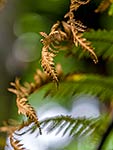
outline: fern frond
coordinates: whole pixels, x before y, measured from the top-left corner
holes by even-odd
[[[22,98],[26,98],[31,94],[34,92],[43,85],[49,82],[50,82],[49,78],[45,73],[38,69],[37,69],[35,74],[34,75],[34,82],[29,83],[27,82],[23,83],[25,84],[23,85],[20,84],[20,79],[18,78],[16,78],[14,83],[12,82],[10,83],[12,87],[13,88],[8,88],[8,92],[9,91],[15,94],[16,94],[17,97],[21,99]]]
[[[6,134],[8,135],[12,135],[10,134],[14,133],[15,130],[17,130],[19,125],[17,121],[11,120],[6,121],[8,122],[3,122],[3,126],[0,127],[0,132],[8,133]]]
[[[92,30],[90,32],[86,32],[84,33],[84,37],[91,41],[93,46],[95,47],[95,52],[97,56],[103,58],[101,59],[105,60],[107,59],[108,61],[113,60],[113,31],[99,30],[96,31]],[[82,50],[81,52],[79,47],[78,49],[76,48],[74,48],[74,51],[75,55],[78,54],[78,58],[82,53]],[[85,53],[84,54],[85,56]]]
[[[18,109],[18,113],[21,114],[25,115],[26,116],[39,127],[40,134],[41,134],[41,130],[37,115],[36,114],[35,110],[28,102],[28,96],[34,92],[39,88],[50,81],[47,75],[38,69],[37,70],[34,76],[34,82],[29,83],[25,82],[23,87],[20,83],[20,80],[17,78],[16,77],[15,83],[11,83],[11,84],[13,87],[14,88],[9,88],[8,90],[13,93],[16,94],[17,98],[16,97],[16,102]],[[57,65],[56,69],[58,70],[58,76],[60,77],[62,73],[62,70],[60,65]]]
[[[0,128],[0,132],[4,132],[7,133],[8,138],[9,136],[10,144],[13,148],[13,150],[29,150],[25,148],[23,144],[21,144],[21,140],[19,140],[20,137],[29,131],[29,125],[33,124],[32,123],[32,121],[30,120],[21,123],[14,120],[10,120],[12,119],[8,120],[8,122],[4,122],[3,126],[1,127]],[[37,129],[37,125],[34,123],[36,127]],[[25,128],[26,126],[27,128],[23,130],[23,128]],[[9,146],[10,145],[7,145],[7,149]],[[40,130],[39,133],[40,135]]]
[[[49,133],[54,132],[57,136],[57,134],[61,134],[61,136],[65,136],[65,135],[73,137],[74,135],[77,139],[78,138],[81,136],[86,136],[90,134],[98,134],[100,136],[101,133],[104,132],[104,128],[100,126],[103,122],[106,127],[107,122],[105,117],[95,118],[89,118],[81,117],[75,118],[71,116],[65,115],[67,116],[63,115],[60,115],[62,116],[57,116],[46,118],[41,121],[40,120],[41,128],[47,133]],[[35,132],[36,132],[37,128],[35,124],[33,124],[28,128],[27,132],[29,131],[30,135],[31,134]]]
[[[113,0],[102,0],[102,1],[98,7],[95,11],[96,13],[105,11],[110,5],[112,1]]]
[[[11,83],[11,85],[15,88],[9,88],[8,90],[13,93],[16,94],[17,98],[16,101],[18,109],[18,113],[20,114],[20,113],[26,116],[32,120],[32,121],[36,123],[39,128],[40,133],[41,135],[41,129],[39,123],[38,118],[34,109],[28,102],[28,96],[31,94],[41,86],[45,83],[48,82],[47,76],[43,75],[45,74],[40,71],[38,69],[37,72],[34,76],[34,78],[35,82],[33,83],[25,83],[25,86],[22,86],[20,83],[19,79],[17,79],[16,78],[15,83]]]
[[[74,74],[66,77],[63,82],[61,82],[57,91],[58,92],[54,91],[56,92],[53,91],[51,86],[48,88],[46,92],[51,95],[51,97],[60,101],[63,101],[68,102],[68,100],[75,95],[82,94],[87,94],[92,95],[98,97],[100,101],[107,102],[112,101],[113,97],[113,78],[111,77],[103,77],[99,75],[96,75],[96,76],[92,74],[88,75],[89,74]],[[45,94],[46,96],[46,93]]]
[[[48,48],[50,48],[48,46],[44,46],[42,50],[42,59],[41,63],[44,70],[49,76],[53,78],[54,82],[55,80],[57,84],[58,83],[58,79],[54,64],[53,59],[53,58],[57,55],[51,52],[48,52]]]
[[[39,128],[40,132],[40,135],[41,133],[42,135],[41,130],[39,123],[38,118],[34,109],[31,105],[27,103],[29,101],[25,98],[21,98],[23,99],[16,98],[18,99],[16,100],[17,102],[18,111],[19,115],[20,113],[26,116],[32,120],[32,121],[36,123]]]
[[[93,47],[95,47],[95,52],[97,56],[97,57],[101,57],[103,60],[112,61],[113,59],[113,31],[100,30],[94,31],[96,30],[92,30],[89,32],[84,32],[83,37],[89,40],[90,41],[91,41]],[[75,57],[80,58],[84,57],[84,56],[89,58],[89,55],[86,55],[88,54],[83,52],[81,47],[73,47],[73,50],[72,48],[71,52]]]
[[[58,84],[58,76],[56,71],[54,62],[54,58],[57,54],[60,51],[57,51],[61,48],[60,43],[62,41],[65,39],[66,39],[66,34],[62,31],[61,31],[59,27],[60,23],[58,20],[57,23],[52,26],[51,31],[48,36],[46,33],[42,32],[39,33],[46,39],[43,39],[41,40],[44,46],[43,45],[42,51],[42,55],[41,64],[45,72]]]
[[[13,135],[11,135],[10,138],[10,143],[13,148],[13,150],[28,150],[22,146],[24,145],[19,143],[21,142],[20,141],[16,139],[15,139]]]
[[[58,116],[47,118],[42,121],[41,120],[41,125],[44,130],[44,127],[47,131],[47,133],[49,133],[55,131],[56,134],[62,133],[62,136],[65,136],[66,134],[70,136],[74,136],[79,137],[84,135],[88,135],[89,133],[94,132],[98,127],[99,129],[100,123],[100,122],[99,118],[92,119],[82,118],[73,118],[72,116],[68,116],[60,115],[62,116]]]
[[[3,126],[1,127],[0,128],[0,132],[4,132],[10,134],[11,134],[18,128],[14,126]]]
[[[31,90],[27,87],[23,86],[20,84],[20,81],[17,77],[15,80],[15,83],[12,82],[10,83],[13,88],[8,88],[8,92],[9,91],[17,95],[17,97],[21,98],[25,97],[29,97],[28,96],[30,92],[29,90]]]
[[[7,134],[7,137],[11,138],[10,139],[10,143],[14,149],[15,150],[22,150],[20,149],[24,150],[22,148],[23,145],[21,145],[19,140],[18,140],[13,136],[17,133],[15,132],[18,131],[25,127],[29,125],[31,123],[26,122],[22,124],[21,123],[11,119],[10,118],[7,122],[3,122],[3,126],[0,127],[0,132],[3,132]],[[7,145],[7,149],[9,146],[10,145]]]
[[[83,1],[81,0],[71,0],[70,11],[71,12],[78,9],[81,5],[85,5],[85,4],[89,3],[90,0]]]
[[[83,49],[89,52],[94,62],[97,63],[98,61],[98,59],[94,51],[94,49],[91,45],[91,42],[88,41],[84,38],[82,38],[83,34],[79,33],[78,33],[72,29],[72,31],[74,38],[74,42],[76,46],[80,45]]]

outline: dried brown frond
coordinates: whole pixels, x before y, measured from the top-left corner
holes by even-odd
[[[53,60],[55,59],[53,59],[56,55],[54,53],[50,52],[48,52],[48,48],[50,48],[48,46],[44,46],[42,50],[42,59],[41,63],[44,70],[49,76],[53,78],[53,80],[57,82],[58,83],[57,73],[56,72],[54,67],[54,63]]]
[[[42,57],[41,64],[45,72],[58,84],[58,79],[57,74],[55,68],[54,62],[54,58],[57,54],[58,53],[58,49],[60,49],[61,48],[60,43],[61,42],[65,40],[67,36],[65,33],[66,32],[61,31],[60,27],[59,29],[60,22],[58,21],[57,23],[52,26],[50,34],[48,36],[46,33],[42,32],[39,33],[45,38],[41,40],[44,46],[43,45],[42,52]]]
[[[14,125],[9,125],[6,123],[5,122],[1,128],[0,126],[0,132],[4,132],[8,134],[9,135],[13,133],[18,127]]]
[[[83,1],[81,0],[71,0],[70,10],[71,12],[78,9],[81,5],[85,5],[85,4],[89,3],[90,0]]]
[[[91,43],[81,36],[83,36],[83,34],[81,33],[85,32],[86,26],[85,26],[79,21],[74,19],[74,12],[72,11],[76,11],[80,5],[84,5],[88,3],[90,1],[88,0],[84,1],[80,0],[71,0],[70,9],[68,13],[64,16],[64,18],[68,18],[67,22],[63,21],[60,23],[58,20],[57,23],[53,25],[49,34],[47,35],[46,33],[42,32],[39,33],[45,38],[41,40],[41,41],[43,45],[42,52],[42,57],[41,64],[45,72],[58,84],[58,77],[57,72],[55,68],[54,58],[60,50],[66,50],[67,47],[68,51],[70,49],[74,46],[72,45],[79,46],[80,46],[91,54],[91,56],[94,62],[97,63],[98,61],[96,54],[94,53],[94,49],[91,45]],[[67,44],[66,46],[62,46],[62,42],[66,40]]]
[[[95,11],[96,13],[100,12],[104,12],[110,5],[112,2],[113,4],[113,0],[102,0],[102,1],[98,7]]]
[[[24,149],[22,144],[19,143],[21,142],[17,140],[12,136],[15,134],[15,130],[16,132],[19,128],[20,130],[21,125],[15,121],[14,120],[10,120],[7,122],[3,122],[3,126],[1,127],[0,128],[0,132],[4,132],[8,134],[7,135],[10,137],[10,142],[11,146],[15,149],[13,150],[26,150],[25,147]]]
[[[34,92],[44,84],[47,84],[45,83],[49,82],[49,78],[45,73],[38,69],[37,70],[34,76],[34,82],[28,83],[29,82],[25,82],[22,86],[20,83],[20,80],[17,78],[16,78],[14,83],[12,82],[10,83],[12,87],[13,88],[8,88],[8,92],[9,91],[15,94],[16,94],[17,98],[26,98],[31,94]]]
[[[29,120],[25,122],[23,122],[21,123],[11,119],[6,122],[3,122],[3,125],[4,126],[0,127],[0,132],[4,132],[8,134],[7,135],[10,139],[10,143],[14,150],[28,150],[22,146],[24,145],[22,144],[20,144],[20,140],[19,139],[21,136],[29,131],[29,124],[30,126],[33,122],[34,125],[33,121]],[[21,129],[25,128],[23,127],[27,127],[26,129],[22,130]],[[35,128],[37,126],[36,124]]]
[[[20,83],[20,81],[17,77],[15,80],[15,83],[12,82],[10,83],[13,88],[8,88],[9,91],[17,95],[17,97],[21,98],[26,97],[28,96],[32,87],[30,85],[30,90],[28,87],[22,86]]]
[[[16,139],[13,135],[13,133],[10,137],[10,143],[14,150],[27,150],[27,149],[23,147],[23,143],[22,145],[19,140]]]
[[[86,39],[82,37],[83,35],[83,34],[75,32],[73,32],[74,36],[73,34],[74,40],[74,42],[76,46],[80,45],[83,49],[89,52],[95,64],[96,63],[98,62],[98,59],[95,53],[94,54],[94,49],[91,45],[91,42],[87,41]],[[73,31],[73,30],[72,29],[72,31]]]
[[[35,75],[34,76],[34,82],[28,83],[27,82],[23,85],[20,84],[20,80],[17,78],[16,77],[15,83],[12,83],[11,81],[11,86],[13,87],[8,89],[8,90],[13,93],[16,94],[17,97],[16,100],[17,105],[18,109],[18,113],[21,114],[25,115],[26,116],[30,119],[33,121],[31,122],[35,122],[35,123],[38,127],[41,135],[41,129],[39,123],[38,118],[34,109],[28,102],[28,96],[34,92],[44,84],[48,82],[48,78],[45,74],[45,73],[42,72],[38,69]]]
[[[21,123],[15,120],[9,119],[6,123],[6,121],[3,122],[3,126],[0,127],[0,132],[8,133],[6,134],[9,136],[10,136],[15,133],[16,130],[17,132],[24,128],[25,127],[27,127],[32,123],[34,122],[30,120],[24,122],[24,121]],[[20,134],[17,135],[22,135],[27,132],[24,130],[25,131]]]
[[[30,82],[32,83],[25,82],[23,86],[22,84],[21,86],[20,81],[18,78],[16,78],[14,84],[12,81],[11,84],[12,88],[9,88],[8,90],[13,93],[16,94],[17,98],[16,97],[16,102],[18,109],[18,114],[22,114],[28,117],[31,121],[32,122],[33,122],[38,126],[40,134],[42,134],[40,126],[37,115],[34,108],[28,103],[28,98],[30,95],[31,94],[37,90],[42,86],[47,83],[50,82],[49,78],[45,73],[38,69],[37,69],[35,74],[34,77],[34,82]],[[60,64],[58,68],[57,66],[58,74],[58,76],[62,76],[61,75],[62,70]],[[2,130],[5,129],[3,130],[8,130],[9,125],[7,128],[2,128]]]
[[[22,99],[17,98],[16,102],[17,100],[18,113],[21,114],[25,115],[26,116],[30,119],[31,119],[32,123],[33,122],[38,126],[40,134],[42,134],[40,126],[37,115],[34,109],[28,102],[27,98],[20,98]]]

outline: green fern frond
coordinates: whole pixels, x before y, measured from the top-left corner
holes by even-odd
[[[102,120],[99,118],[92,118],[94,119],[88,118],[84,118],[86,117],[80,118],[74,118],[70,116],[66,116],[62,115],[60,116],[58,116],[47,118],[41,121],[41,126],[47,133],[51,133],[51,132],[55,131],[55,133],[56,135],[60,133],[62,134],[62,136],[68,135],[69,136],[74,136],[78,138],[78,137],[83,136],[90,134],[92,134],[98,130],[98,135],[100,131],[101,134],[101,126]],[[34,125],[28,129],[30,130],[28,131],[32,131],[30,132],[32,133],[36,131],[36,127]]]
[[[93,47],[95,47],[95,52],[97,56],[98,57],[102,57],[103,59],[112,60],[113,60],[113,31],[100,30],[96,31],[92,30],[90,32],[86,32],[84,33],[84,37],[88,39],[88,40],[92,42]],[[84,53],[80,47],[76,48],[78,47],[74,47],[73,52],[76,56],[80,58],[84,56],[85,55],[86,57],[90,57],[85,53]]]
[[[51,88],[51,87],[46,91],[48,92],[49,90],[50,95],[56,99],[65,99],[65,100],[69,99],[73,96],[77,94],[87,94],[92,95],[98,97],[99,97],[100,100],[105,101],[112,100],[113,98],[113,77],[103,77],[99,75],[79,74],[72,74],[74,75],[70,75],[64,80],[66,81],[61,82],[57,91],[54,92]]]
[[[46,119],[45,120],[41,122],[42,128],[46,128],[46,129],[48,133],[52,132],[56,129],[57,129],[56,134],[60,134],[58,133],[62,132],[62,136],[66,135],[66,133],[68,133],[70,137],[71,136],[76,136],[78,137],[82,135],[83,137],[83,135],[87,135],[90,132],[95,130],[97,126],[96,127],[98,120],[99,119],[94,119],[78,118],[73,118],[70,116],[65,116],[61,115],[63,116],[58,116]]]

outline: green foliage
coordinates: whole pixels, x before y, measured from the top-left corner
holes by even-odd
[[[46,92],[49,93],[56,99],[64,100],[65,98],[65,101],[69,100],[72,96],[82,94],[86,94],[93,95],[99,98],[99,100],[101,100],[105,102],[109,100],[109,101],[112,100],[113,96],[113,78],[111,77],[104,77],[97,75],[83,74],[75,74],[69,77],[69,79],[71,81],[67,81],[63,82],[60,84],[57,92],[53,90],[50,90]]]

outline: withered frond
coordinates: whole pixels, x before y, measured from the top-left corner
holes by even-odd
[[[28,102],[27,98],[23,98],[21,99],[17,98],[16,103],[17,101],[18,113],[21,114],[22,114],[26,116],[30,119],[31,119],[32,122],[36,122],[34,123],[38,126],[40,133],[41,134],[42,134],[40,126],[37,115],[34,109]]]
[[[0,127],[0,132],[4,132],[8,134],[9,135],[11,135],[18,127],[17,123],[16,126],[13,122],[13,125],[6,122],[3,122],[3,126]]]
[[[17,98],[16,97],[16,102],[18,109],[18,113],[21,114],[25,115],[26,116],[33,122],[38,126],[40,133],[41,135],[41,129],[39,123],[38,118],[34,109],[28,102],[28,96],[34,92],[43,85],[48,82],[49,82],[48,77],[47,75],[46,77],[46,74],[42,72],[38,69],[37,70],[37,71],[35,75],[34,76],[34,82],[29,83],[27,82],[23,84],[25,85],[21,85],[20,82],[21,81],[17,78],[16,77],[15,83],[12,83],[11,81],[11,86],[13,87],[8,89],[8,90],[13,93],[16,94]]]
[[[44,70],[51,78],[52,76],[52,79],[58,83],[58,79],[57,74],[55,70],[54,62],[52,61],[55,59],[53,59],[56,55],[52,52],[48,52],[48,46],[46,47],[45,45],[42,50],[42,59],[41,63]]]
[[[8,88],[8,92],[9,91],[13,93],[17,95],[16,96],[20,98],[27,97],[28,96],[30,91],[28,90],[31,90],[27,87],[23,86],[20,84],[20,81],[17,77],[15,80],[15,83],[12,82],[10,83],[13,88]]]
[[[87,41],[88,40],[82,37],[83,36],[83,32],[84,32],[86,27],[79,21],[75,21],[73,18],[73,20],[69,20],[68,23],[62,22],[63,26],[65,31],[68,31],[68,36],[70,32],[71,36],[70,39],[72,40],[73,44],[75,44],[76,47],[79,45],[84,49],[88,51],[91,55],[92,58],[95,63],[99,62],[98,61],[98,59],[95,53],[94,54],[94,49],[91,45],[91,42]]]
[[[55,69],[54,58],[57,54],[60,51],[57,51],[61,48],[60,43],[66,39],[67,38],[67,34],[66,36],[65,32],[61,31],[60,27],[59,29],[60,22],[58,21],[57,23],[52,26],[50,34],[48,36],[46,33],[42,32],[39,33],[45,38],[41,40],[44,46],[43,45],[42,52],[42,57],[41,64],[46,74],[48,74],[58,85],[58,77]]]
[[[30,128],[27,128],[27,130],[21,130],[22,129],[25,127],[29,127],[27,126],[31,125],[32,122],[29,120],[25,122],[19,123],[21,122],[18,122],[15,120],[10,119],[6,122],[7,121],[3,122],[3,126],[1,127],[0,128],[0,132],[5,132],[9,138],[10,142],[11,147],[12,145],[13,150],[29,150],[25,148],[23,144],[22,144],[20,139],[23,134],[28,133],[26,132],[30,130],[28,130]],[[9,147],[9,144],[7,143],[8,144],[7,147]]]
[[[16,78],[14,83],[12,82],[10,83],[12,87],[13,88],[8,88],[8,92],[9,91],[13,93],[18,97],[21,98],[25,98],[26,96],[26,98],[31,94],[34,92],[44,84],[47,84],[45,83],[49,82],[49,78],[45,73],[38,69],[37,69],[35,74],[34,75],[34,82],[28,83],[29,82],[25,82],[22,86],[20,83],[20,79],[18,78]]]
[[[27,149],[23,147],[23,143],[22,145],[19,140],[15,139],[15,136],[14,138],[13,133],[10,137],[10,143],[13,148],[13,150],[27,150]]]
[[[100,12],[104,12],[110,5],[112,1],[113,2],[112,0],[102,0],[102,1],[98,7],[95,11],[96,13]]]
[[[68,13],[66,13],[65,17],[64,15],[65,18],[68,17],[71,19],[75,17],[74,16],[73,11],[76,11],[81,5],[85,5],[85,4],[89,3],[90,0],[83,1],[81,0],[71,0],[70,9]]]
[[[71,0],[70,10],[71,12],[78,9],[81,5],[85,5],[85,4],[89,3],[90,0],[83,1],[81,0]]]
[[[39,129],[40,134],[42,134],[40,126],[37,115],[34,108],[29,104],[28,99],[28,98],[30,95],[31,94],[37,90],[42,86],[47,83],[50,82],[49,78],[45,73],[38,69],[37,69],[35,74],[34,75],[34,82],[28,83],[29,82],[25,82],[22,86],[20,83],[20,81],[17,77],[14,83],[12,81],[11,84],[12,88],[9,88],[8,90],[13,93],[16,94],[17,98],[16,97],[16,102],[18,109],[18,114],[22,114],[26,116],[30,119],[30,121],[35,123]],[[58,64],[56,68],[58,71],[58,76],[60,77],[62,73],[62,70],[60,65]],[[1,130],[9,130],[9,128],[9,126],[1,128],[0,129]],[[14,129],[12,128],[10,128],[10,129]]]
[[[14,131],[18,131],[16,130],[20,129],[21,126],[17,121],[13,120],[9,119],[11,120],[6,121],[8,122],[3,122],[3,126],[1,127],[0,128],[0,132],[4,132],[7,133],[8,136],[10,140],[10,143],[13,148],[13,150],[26,150],[23,146],[23,144],[20,144],[20,140],[18,140],[13,136],[17,133]],[[25,126],[24,124],[23,128]]]
[[[73,33],[74,35],[73,34],[74,40],[74,42],[76,46],[80,45],[83,49],[89,52],[95,64],[96,63],[98,62],[98,59],[95,53],[94,54],[94,49],[91,45],[91,42],[87,41],[86,39],[82,37],[83,35],[83,34],[75,32]]]

